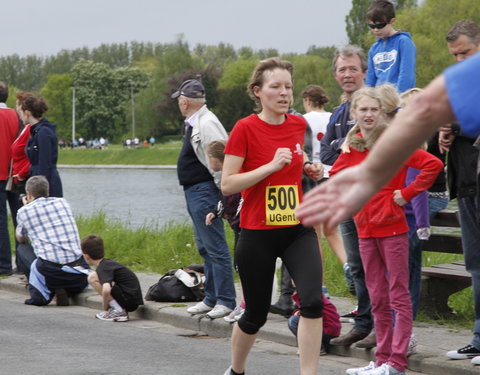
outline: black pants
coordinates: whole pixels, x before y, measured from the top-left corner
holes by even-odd
[[[307,228],[299,225],[293,227],[264,230],[254,230],[242,229],[235,255],[247,309],[238,323],[241,330],[248,334],[255,334],[265,324],[267,317],[271,300],[272,286],[277,256],[281,258],[296,285],[301,305],[301,315],[306,318],[322,318],[322,268],[316,233],[312,228]]]

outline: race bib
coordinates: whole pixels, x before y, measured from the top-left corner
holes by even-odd
[[[266,187],[266,195],[265,199],[266,209],[266,225],[296,225],[300,223],[295,216],[295,211],[299,203],[298,185],[274,185]]]

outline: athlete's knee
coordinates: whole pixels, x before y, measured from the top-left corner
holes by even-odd
[[[242,316],[238,322],[238,325],[241,330],[245,333],[250,334],[256,334],[265,323],[266,323],[267,317],[256,317],[252,319],[252,318],[248,316],[245,312]]]
[[[307,299],[307,301],[302,301],[300,309],[300,314],[306,318],[314,319],[319,318],[323,316],[323,303],[321,295],[319,296],[312,296]]]

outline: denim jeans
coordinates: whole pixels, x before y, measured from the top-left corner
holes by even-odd
[[[30,269],[31,265],[36,258],[37,258],[32,247],[29,243],[20,243],[17,248],[16,255],[16,259],[18,263],[22,264],[24,272],[28,280],[30,273]]]
[[[414,215],[406,215],[407,221],[409,227],[408,238],[409,255],[408,259],[409,269],[409,289],[411,298],[413,317],[414,320],[418,312],[420,300],[421,288],[421,276],[422,254],[422,242],[418,237],[416,230],[416,223]]]
[[[373,322],[371,312],[370,297],[366,286],[364,270],[359,250],[357,230],[353,219],[348,219],[340,224],[340,228],[347,257],[347,260],[350,267],[352,276],[355,283],[356,292],[358,303],[358,313],[355,319],[354,328],[360,332],[369,333],[373,327]]]
[[[435,216],[437,212],[446,208],[447,206],[449,201],[445,198],[430,197],[428,198],[429,206],[429,216],[431,220],[434,216]]]
[[[6,181],[2,180],[0,183],[0,271],[12,271],[12,259],[10,239],[9,235],[8,226],[7,203],[7,192],[5,191]]]
[[[475,319],[473,333],[473,337],[471,344],[480,350],[480,245],[479,241],[480,237],[480,228],[476,220],[476,202],[475,197],[465,197],[463,198],[458,198],[459,215],[461,227],[462,241],[466,270],[471,273],[472,277],[473,294],[475,313]]]
[[[195,240],[198,251],[204,260],[205,272],[205,297],[203,301],[207,305],[212,307],[218,304],[226,306],[233,309],[236,305],[231,255],[224,234],[223,220],[214,220],[210,226],[205,225],[205,217],[217,204],[220,198],[220,192],[213,181],[209,181],[196,184],[184,190],[188,211],[193,221]]]

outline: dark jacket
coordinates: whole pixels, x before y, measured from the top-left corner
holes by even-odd
[[[321,141],[320,157],[322,164],[333,165],[337,159],[341,151],[341,147],[349,130],[354,126],[355,122],[350,119],[350,102],[345,102],[335,109],[331,116],[329,123],[328,122],[326,133]]]
[[[476,182],[477,161],[479,154],[479,150],[474,146],[475,138],[468,137],[460,131],[458,125],[454,124],[452,130],[456,136],[448,153],[447,160],[447,178],[450,195],[450,199],[476,196],[477,187]]]
[[[27,143],[26,149],[26,153],[31,164],[30,171],[30,176],[42,175],[46,177],[50,186],[50,197],[63,197],[62,184],[56,167],[58,156],[58,142],[56,134],[56,127],[45,118],[40,120],[37,124],[32,125],[30,138]]]

